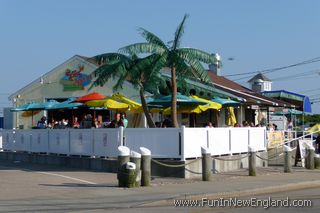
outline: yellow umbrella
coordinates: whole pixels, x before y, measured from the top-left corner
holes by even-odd
[[[200,101],[208,103],[205,105],[200,105],[198,106],[201,111],[205,111],[209,109],[213,109],[218,110],[222,108],[222,105],[219,103],[211,101],[206,99],[200,98],[198,96],[192,95],[194,96],[190,96],[193,98]]]
[[[309,128],[306,132],[311,133],[312,133],[320,131],[320,124],[315,124],[315,125]]]
[[[130,109],[130,111],[134,112],[135,113],[139,113],[143,112],[143,109],[141,104],[128,98],[123,95],[119,93],[116,93],[112,95],[112,99],[119,101],[128,105]]]
[[[232,126],[234,126],[236,123],[237,122],[236,119],[234,112],[234,108],[232,107],[227,107],[227,109],[229,113],[227,121],[227,125]]]
[[[177,108],[177,112],[180,113],[187,113],[185,114],[194,113],[198,114],[202,112],[204,112],[198,107],[200,106],[181,106]],[[162,113],[167,115],[171,114],[171,107],[166,107],[168,108],[163,109]]]
[[[194,113],[198,114],[205,111],[209,109],[214,109],[218,110],[222,108],[222,105],[220,104],[206,99],[200,98],[194,95],[195,96],[190,96],[193,98],[200,101],[208,103],[206,105],[190,106],[180,106],[177,108],[177,112],[180,113]],[[163,114],[170,114],[171,112],[171,107],[169,107],[163,110]]]
[[[129,109],[129,105],[124,103],[119,102],[111,99],[112,98],[106,98],[108,99],[94,100],[93,100],[85,102],[85,106],[86,105],[90,107],[104,107],[110,110],[125,111]]]

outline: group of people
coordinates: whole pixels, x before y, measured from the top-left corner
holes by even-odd
[[[104,123],[101,115],[99,115],[95,118],[93,118],[91,114],[88,114],[84,115],[81,121],[79,121],[78,117],[74,117],[72,122],[71,122],[67,119],[62,119],[58,121],[57,121],[53,119],[48,124],[46,116],[41,117],[41,119],[37,122],[36,129],[44,129],[48,128],[55,129],[76,128],[86,129],[93,128],[116,128],[121,126],[125,128],[128,126],[128,121],[125,113],[116,113],[115,115],[115,119],[111,121],[109,116],[107,116],[106,120]]]

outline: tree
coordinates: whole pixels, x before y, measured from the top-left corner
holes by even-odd
[[[167,45],[159,38],[154,34],[142,28],[139,29],[141,36],[145,38],[146,42],[141,43],[137,43],[129,45],[120,49],[120,52],[130,54],[148,54],[152,55],[159,56],[157,64],[157,69],[160,68],[169,67],[171,72],[171,93],[172,97],[171,114],[174,127],[178,127],[177,112],[177,78],[184,77],[193,77],[205,82],[210,82],[206,71],[202,66],[201,62],[209,64],[210,63],[215,63],[216,61],[215,57],[210,54],[200,50],[192,48],[181,48],[180,46],[182,38],[184,32],[184,28],[185,22],[188,16],[186,14],[182,21],[179,25],[175,33],[174,40]]]
[[[158,71],[160,69],[155,65],[161,60],[160,56],[155,54],[148,56],[144,58],[139,58],[135,55],[128,55],[117,53],[106,53],[92,57],[101,65],[93,73],[94,76],[97,77],[92,86],[102,86],[111,78],[119,78],[113,88],[114,92],[115,91],[121,88],[126,80],[130,81],[135,88],[139,90],[139,93],[143,110],[150,128],[154,128],[155,126],[147,105],[145,95],[145,91],[149,91],[157,95],[159,87],[163,86],[165,83],[162,77]]]

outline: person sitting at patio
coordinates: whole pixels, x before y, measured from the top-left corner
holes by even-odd
[[[108,126],[109,124],[110,126],[111,121],[110,120],[110,116],[108,115],[106,116],[106,120],[107,121],[103,122],[103,128],[107,128]]]
[[[43,129],[47,128],[46,121],[46,117],[44,116],[38,121],[37,126],[38,129]]]
[[[166,118],[162,123],[162,128],[166,128],[174,126],[172,124],[172,121],[170,119]]]
[[[87,114],[82,122],[83,126],[82,124],[82,128],[87,128],[85,129],[92,128],[93,121],[92,120],[92,115],[91,114]]]
[[[121,119],[123,123],[123,127],[126,128],[128,124],[128,121],[126,117],[126,113],[122,113],[121,115]]]
[[[78,117],[74,117],[73,128],[80,128],[80,124],[78,120]]]
[[[108,126],[106,127],[109,128],[117,128],[118,126],[118,122],[115,121],[117,120],[112,120]]]
[[[235,122],[234,127],[240,127],[242,126],[238,123],[236,123]]]
[[[205,127],[208,128],[213,128],[213,126],[211,122],[207,122]]]
[[[155,125],[157,128],[161,128],[161,122],[157,121],[156,123],[155,121]]]

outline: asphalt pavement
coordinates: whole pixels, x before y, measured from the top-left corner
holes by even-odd
[[[143,210],[147,212],[153,208],[161,207],[167,213],[169,208],[179,212],[189,208],[178,208],[174,207],[174,200],[182,199],[199,200],[204,198],[209,199],[217,199],[233,197],[244,197],[257,196],[272,193],[277,193],[307,189],[314,189],[320,187],[320,170],[306,170],[296,166],[293,173],[283,173],[283,168],[277,167],[259,168],[256,177],[249,177],[247,170],[243,169],[238,171],[219,174],[214,174],[211,182],[204,182],[198,179],[189,180],[174,178],[162,178],[154,177],[151,187],[143,187],[130,189],[117,187],[117,183],[116,174],[110,173],[86,171],[74,169],[57,167],[45,165],[33,165],[20,162],[0,161],[0,212],[108,212],[140,212]]]

